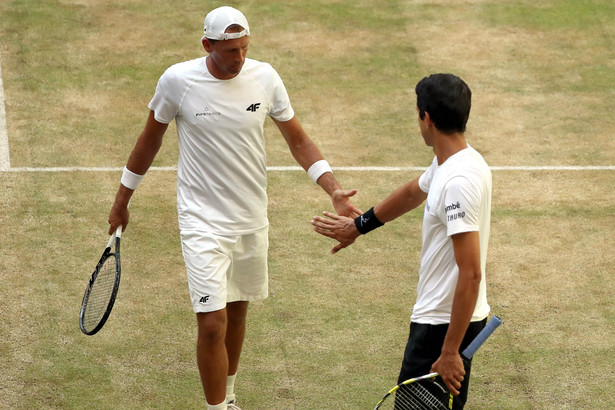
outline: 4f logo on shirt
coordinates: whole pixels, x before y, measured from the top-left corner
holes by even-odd
[[[253,103],[255,104],[251,104],[246,110],[247,111],[255,112],[259,109],[260,105],[260,103]]]
[[[209,295],[205,295],[200,298],[199,302],[205,304],[207,303],[210,297]]]

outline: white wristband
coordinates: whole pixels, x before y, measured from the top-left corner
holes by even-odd
[[[310,178],[316,183],[319,178],[325,173],[330,172],[332,173],[332,170],[329,164],[326,160],[319,160],[311,165],[307,172]]]
[[[136,190],[139,185],[145,176],[146,175],[140,175],[136,174],[131,171],[125,166],[123,172],[121,179],[121,184],[128,188],[132,190]]]

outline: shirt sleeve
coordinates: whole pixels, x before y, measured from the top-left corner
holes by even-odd
[[[289,96],[281,78],[275,69],[271,68],[272,72],[272,80],[271,109],[269,115],[273,118],[279,121],[284,122],[291,120],[295,114],[291,104]]]
[[[428,193],[432,182],[435,171],[437,168],[437,158],[434,158],[430,166],[419,178],[419,187],[423,192]]]
[[[157,85],[155,93],[152,99],[148,104],[148,108],[154,112],[154,116],[157,121],[161,123],[168,124],[175,118],[179,111],[179,96],[177,95],[179,88],[177,85],[176,77],[173,72],[173,67],[169,67],[160,78]]]
[[[476,185],[472,183],[470,179],[463,177],[455,177],[446,183],[443,201],[439,214],[441,215],[442,221],[447,226],[447,235],[450,236],[464,232],[468,232],[479,231],[479,221],[480,195]]]

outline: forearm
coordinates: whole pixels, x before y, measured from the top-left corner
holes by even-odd
[[[128,159],[126,166],[131,172],[140,175],[145,175],[152,163],[162,145],[163,137],[168,125],[158,122],[155,118],[154,112],[150,110],[145,126],[138,139]]]
[[[333,196],[334,191],[342,189],[341,187],[331,172],[326,172],[317,179],[317,183],[329,196]]]
[[[360,215],[363,212],[350,203],[349,198],[355,194],[357,190],[342,190],[340,185],[333,175],[330,165],[326,162],[317,147],[304,131],[296,117],[294,117],[290,120],[285,122],[274,121],[280,130],[285,139],[294,158],[303,168],[308,174],[313,181],[323,188],[331,198],[334,208],[339,215],[354,216]]]
[[[129,157],[113,204],[109,216],[110,234],[120,225],[126,228],[129,218],[128,205],[133,194],[140,181],[151,165],[156,155],[162,144],[162,138],[167,128],[167,124],[162,124],[155,120],[153,111],[150,113],[144,129],[137,141]]]
[[[162,139],[153,139],[144,134],[141,134],[128,159],[126,166],[128,169],[136,174],[145,175],[147,171],[150,167],[160,148],[162,143]]]
[[[452,236],[453,245],[456,263],[459,269],[458,280],[454,294],[450,323],[443,347],[443,353],[457,353],[460,345],[466,332],[473,315],[478,296],[480,284],[482,277],[480,261],[480,253],[479,232],[476,231],[457,234]]]
[[[381,202],[374,207],[374,211],[378,219],[383,223],[389,222],[414,209],[424,202],[427,196],[419,187],[418,182],[418,177],[412,181],[400,187],[393,192]]]
[[[474,310],[478,296],[480,280],[480,272],[471,274],[464,274],[460,273],[459,279],[455,291],[449,327],[445,339],[442,349],[442,354],[457,354],[473,315]],[[474,279],[478,276],[478,280]]]
[[[274,119],[274,123],[276,124],[287,143],[290,151],[293,157],[302,168],[306,171],[316,162],[323,159],[322,155],[315,144],[308,136],[303,129],[299,121],[295,116],[290,120],[285,122],[281,122]]]
[[[135,191],[126,187],[122,184],[120,184],[114,202],[113,206],[120,208],[127,208],[131,198],[134,192]]]
[[[127,207],[131,197],[134,191],[137,187],[151,165],[160,147],[160,143],[154,139],[153,143],[148,141],[147,135],[142,134],[136,144],[128,159],[116,196],[114,206],[121,207]]]

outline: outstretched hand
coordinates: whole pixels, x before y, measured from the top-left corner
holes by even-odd
[[[350,197],[354,196],[357,192],[357,189],[347,190],[343,190],[339,189],[334,191],[332,195],[331,194],[332,203],[338,215],[354,218],[364,213],[360,209],[354,206],[350,201]]]
[[[332,253],[335,253],[344,248],[352,244],[360,234],[355,225],[354,219],[346,216],[338,215],[325,211],[323,213],[324,217],[314,216],[311,222],[316,232],[322,235],[335,239],[339,242],[336,246],[332,248]]]

